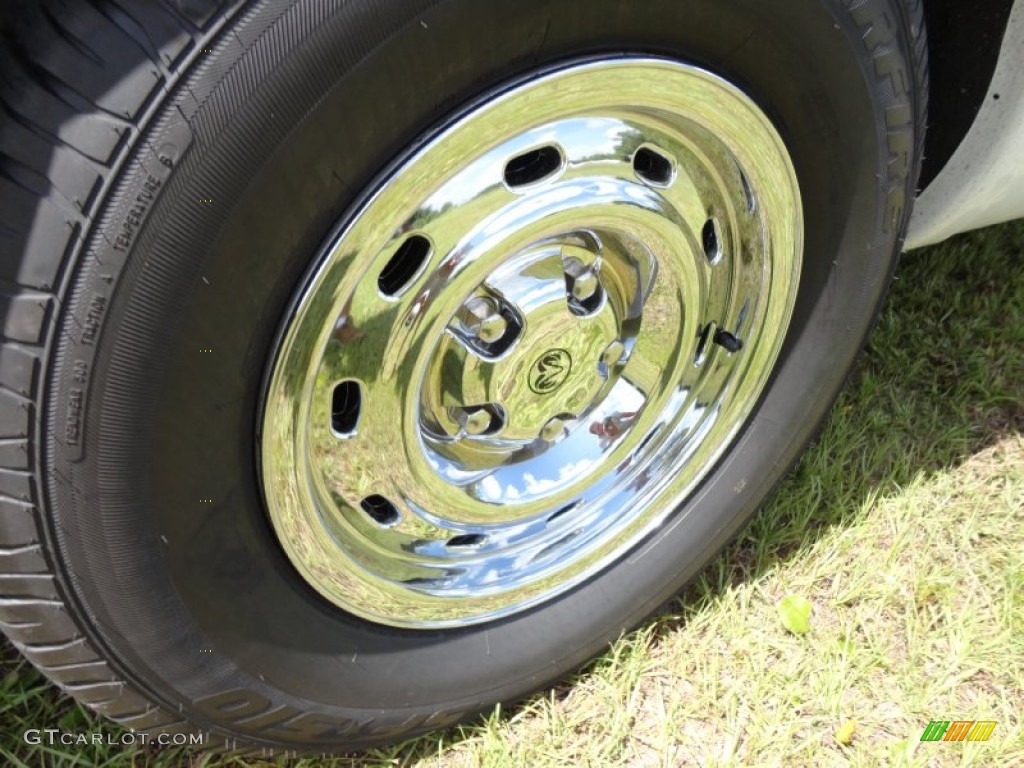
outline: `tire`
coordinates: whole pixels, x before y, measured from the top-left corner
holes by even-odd
[[[921,0],[779,0],[660,0],[637,7],[617,2],[428,0],[150,4],[97,2],[19,6],[4,22],[0,172],[0,623],[15,646],[67,693],[127,727],[152,733],[203,730],[221,747],[245,745],[304,750],[362,749],[448,726],[552,684],[664,604],[735,535],[799,456],[830,409],[875,318],[901,247],[921,160],[927,71]],[[280,481],[298,472],[268,446],[288,446],[288,420],[279,417],[303,354],[300,317],[315,316],[325,273],[352,276],[357,257],[340,248],[363,221],[385,222],[377,196],[411,167],[440,174],[438,163],[415,164],[500,101],[594,71],[625,72],[631,67],[723,91],[774,136],[802,201],[778,226],[792,228],[795,264],[763,257],[793,288],[754,331],[767,339],[750,388],[695,463],[651,452],[673,478],[656,487],[665,509],[622,495],[620,507],[648,516],[593,518],[610,530],[580,561],[570,546],[531,581],[510,572],[515,597],[463,602],[440,583],[416,589],[383,578],[357,585],[414,598],[391,604],[331,583],[332,573],[361,574],[365,564],[315,568]],[[655,194],[691,162],[632,150],[629,159],[642,187]],[[462,421],[457,439],[490,438],[495,418],[536,429],[528,417],[489,411],[481,427]],[[697,330],[718,341],[720,360],[754,351],[725,326]],[[362,508],[385,529],[396,505],[368,487]],[[461,316],[462,347],[486,341],[472,317]],[[547,442],[569,441],[574,427],[544,422]],[[788,182],[785,173],[757,189],[766,205]],[[400,272],[393,293],[420,279],[392,253]],[[730,228],[694,245],[709,257]],[[333,410],[344,415],[358,389],[344,389]],[[350,490],[372,475],[368,469],[338,481]],[[383,552],[398,551],[388,532],[375,532]],[[542,166],[548,159],[530,146],[519,156]],[[639,463],[646,449],[639,433],[628,454]],[[537,592],[532,584],[550,573],[556,586]],[[382,331],[385,346],[402,334],[396,324]],[[587,278],[573,271],[569,290]],[[481,575],[472,594],[489,589]]]

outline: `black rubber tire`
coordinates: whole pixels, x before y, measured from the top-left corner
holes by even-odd
[[[921,0],[655,0],[640,4],[608,0],[321,0],[159,3],[97,0],[30,4],[5,13],[0,87],[0,487],[0,624],[17,647],[57,684],[101,713],[141,731],[207,730],[219,741],[321,751],[377,745],[455,723],[555,681],[658,608],[736,533],[803,450],[834,400],[874,320],[901,246],[921,157],[927,71]],[[335,610],[302,581],[279,549],[263,510],[256,468],[258,398],[267,358],[286,306],[316,250],[379,170],[468,100],[502,83],[575,57],[611,52],[647,52],[700,64],[739,85],[770,114],[792,153],[805,202],[806,257],[794,320],[771,386],[739,438],[695,494],[630,559],[553,601],[504,621],[457,630],[412,632],[373,625]]]

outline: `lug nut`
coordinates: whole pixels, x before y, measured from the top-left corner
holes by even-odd
[[[598,275],[601,265],[601,256],[593,256],[590,261],[584,261],[576,256],[565,256],[566,251],[563,247],[563,267],[568,280],[568,286],[571,294],[575,300],[581,302],[590,299],[598,292],[600,285]]]
[[[507,321],[502,315],[495,313],[485,318],[480,324],[477,334],[478,338],[484,342],[490,344],[498,341],[505,335],[508,325]]]
[[[565,423],[563,419],[559,417],[554,417],[547,422],[541,429],[539,437],[547,442],[551,442],[563,434],[565,427]]]
[[[571,272],[573,264],[578,265],[585,268],[599,265],[601,258],[601,247],[599,242],[595,242],[587,246],[575,245],[566,243],[561,246],[560,254],[567,271]]]
[[[572,284],[572,296],[579,301],[584,301],[594,296],[598,289],[599,281],[596,274],[593,270],[589,269],[579,275],[573,277]]]
[[[609,344],[601,356],[601,361],[606,368],[610,369],[619,363],[623,359],[625,352],[625,346],[620,340],[615,340]]]
[[[463,328],[469,335],[487,344],[495,343],[505,335],[508,327],[507,321],[501,314],[494,301],[484,297],[476,297],[465,304],[460,315],[460,321]]]
[[[467,415],[463,425],[466,433],[475,436],[483,435],[489,431],[492,427],[494,420],[491,413],[485,409],[479,409]]]

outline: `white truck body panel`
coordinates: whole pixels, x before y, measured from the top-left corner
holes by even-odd
[[[1017,0],[1012,10],[993,78],[983,106],[964,140],[937,177],[920,195],[915,204],[905,248],[909,250],[941,241],[957,233],[1013,219],[1024,217],[1024,1]],[[943,55],[940,50],[932,55]]]

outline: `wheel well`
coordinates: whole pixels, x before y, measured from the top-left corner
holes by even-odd
[[[925,145],[925,155],[919,186],[922,190],[937,176],[963,140],[984,103],[994,72],[1009,16],[1014,0],[988,0],[982,3],[965,3],[960,0],[926,0],[924,7],[929,47],[930,89],[928,130]]]

